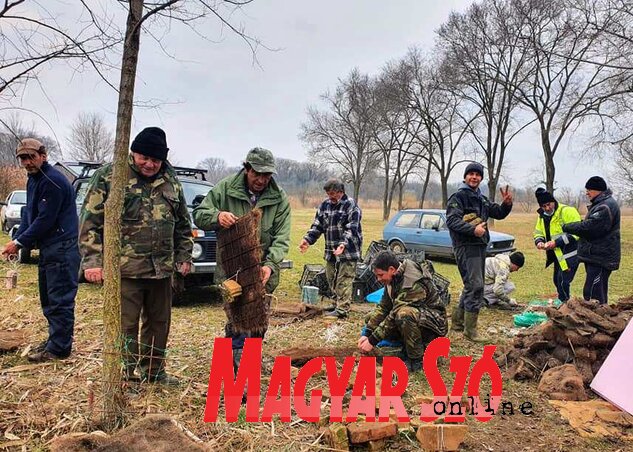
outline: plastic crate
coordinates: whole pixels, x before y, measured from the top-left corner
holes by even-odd
[[[303,270],[302,276],[299,283],[300,288],[307,285],[312,285],[311,283],[318,274],[325,271],[324,266],[319,264],[305,264]]]
[[[388,246],[386,242],[382,241],[372,241],[369,246],[366,252],[365,257],[363,262],[368,265],[370,265],[375,256],[381,251],[387,250]]]
[[[449,291],[450,281],[446,278],[438,273],[434,272],[432,275],[432,280],[438,292],[438,294],[444,305],[447,306],[450,302],[450,293]]]

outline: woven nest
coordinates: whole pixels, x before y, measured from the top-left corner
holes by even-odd
[[[255,334],[264,334],[267,328],[270,314],[270,300],[266,297],[261,275],[261,247],[259,239],[260,235],[259,230],[262,213],[260,209],[256,209],[238,219],[235,225],[228,229],[219,230],[219,251],[221,256],[222,266],[227,279],[235,280],[241,287],[243,293],[234,297],[233,301],[224,305],[225,311],[234,333]]]

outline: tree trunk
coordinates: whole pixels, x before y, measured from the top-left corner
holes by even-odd
[[[122,351],[121,316],[121,281],[120,268],[121,246],[121,223],[124,201],[124,192],[128,177],[127,162],[133,106],[134,90],[140,44],[140,22],[143,10],[143,0],[130,0],[121,68],[112,180],[108,199],[105,205],[104,238],[104,314],[103,383],[103,421],[105,429],[113,429],[122,425],[124,413],[125,400],[122,393],[121,376]]]
[[[497,189],[498,179],[493,177],[490,177],[488,181],[489,196],[488,196],[490,201],[494,202],[495,200],[496,191]],[[493,218],[489,218],[487,222],[489,227],[493,227],[494,225],[495,220]]]
[[[542,129],[541,132],[542,141],[542,145],[544,153],[544,157],[546,176],[546,188],[550,193],[554,193],[555,168],[554,159],[554,153],[551,148],[551,145],[549,137],[549,131],[546,129]]]
[[[429,159],[427,167],[427,171],[425,177],[423,185],[423,187],[420,199],[419,206],[420,209],[424,208],[424,205],[426,194],[430,180],[431,172],[431,160]]]
[[[440,175],[441,186],[442,196],[442,207],[446,209],[448,198],[448,179],[445,175],[441,174]]]
[[[383,198],[383,220],[386,221],[389,217],[391,204],[389,201],[390,196],[389,195],[389,171],[390,169],[388,163],[385,166],[385,178]]]
[[[402,179],[398,182],[398,210],[402,210],[403,208],[403,200],[405,181],[404,183]]]

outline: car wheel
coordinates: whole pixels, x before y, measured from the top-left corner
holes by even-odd
[[[402,242],[398,241],[394,241],[389,244],[390,249],[395,253],[404,253],[406,252],[406,248]]]

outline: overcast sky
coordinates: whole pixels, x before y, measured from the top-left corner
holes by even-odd
[[[254,65],[249,49],[240,39],[228,33],[221,36],[216,22],[210,17],[199,30],[217,42],[204,41],[183,27],[175,26],[161,40],[161,44],[174,58],[168,58],[146,34],[142,36],[136,99],[162,102],[159,109],[134,109],[133,136],[145,126],[160,126],[166,130],[171,160],[181,165],[194,166],[202,159],[212,156],[224,158],[231,166],[239,164],[249,149],[256,146],[268,147],[277,156],[299,160],[306,160],[306,151],[297,137],[300,125],[305,120],[307,106],[318,102],[319,95],[335,86],[339,77],[345,77],[353,67],[374,75],[389,60],[401,58],[412,45],[431,50],[437,27],[445,21],[451,10],[463,11],[471,2],[464,0],[401,0],[389,2],[382,0],[256,0],[234,18],[275,52],[261,48],[257,54],[260,66]],[[94,111],[102,113],[114,130],[117,95],[93,74],[75,74],[62,64],[40,75],[48,100],[33,84],[23,99],[23,106],[36,109],[48,119],[63,147],[71,123],[79,112]],[[520,186],[532,183],[531,170],[543,166],[539,135],[532,130],[518,137],[512,148],[504,171],[506,182]],[[559,186],[582,187],[589,176],[606,172],[599,163],[582,161],[568,143],[557,157],[557,181]]]

